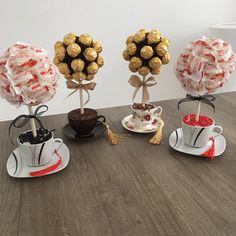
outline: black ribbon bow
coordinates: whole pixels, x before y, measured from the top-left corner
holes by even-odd
[[[178,103],[178,110],[180,105],[180,104],[185,102],[194,101],[199,101],[206,104],[211,106],[213,109],[215,114],[215,105],[211,102],[215,100],[215,97],[212,95],[207,95],[197,96],[193,96],[189,94],[186,94],[186,98],[181,99]]]
[[[32,118],[34,118],[38,123],[40,127],[40,128],[45,129],[43,125],[41,120],[39,118],[40,116],[46,112],[47,112],[48,108],[49,107],[45,105],[41,105],[37,107],[33,115],[28,115],[24,114],[20,115],[13,120],[10,125],[9,128],[8,133],[9,131],[9,137],[12,144],[14,145],[14,143],[11,138],[11,130],[12,126],[16,128],[21,128],[27,124],[30,120]],[[45,110],[42,110],[43,109]]]

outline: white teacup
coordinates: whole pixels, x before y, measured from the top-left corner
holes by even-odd
[[[52,137],[48,140],[42,143],[38,144],[21,143],[17,137],[17,139],[19,152],[22,159],[27,165],[35,167],[41,166],[45,165],[49,163],[53,155],[55,150],[57,150],[62,146],[63,142],[63,140],[59,138],[53,138],[53,134]],[[57,148],[55,144],[55,143],[58,143]]]
[[[131,108],[133,112],[133,120],[134,124],[133,124],[135,128],[139,129],[143,129],[147,126],[153,124],[153,125],[157,123],[157,120],[159,116],[161,116],[162,111],[162,107],[161,106],[157,106],[157,107],[151,104],[149,104],[153,106],[153,108],[145,110],[137,109],[134,108],[132,104]]]
[[[200,120],[202,119],[201,117],[203,117],[207,119],[207,120],[206,124],[202,125],[194,125],[189,123],[189,117],[195,117],[195,114],[191,114],[186,116],[182,119],[182,124],[183,138],[186,145],[199,148],[201,147],[205,147],[210,139],[211,137],[215,138],[219,135],[222,134],[223,130],[221,126],[215,125],[215,121],[211,118],[206,116],[200,116]],[[212,133],[214,132],[215,134]]]

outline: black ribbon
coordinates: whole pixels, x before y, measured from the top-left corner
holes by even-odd
[[[215,97],[212,95],[207,95],[197,96],[193,96],[189,94],[186,94],[186,98],[181,99],[178,103],[178,110],[180,105],[180,104],[186,102],[195,101],[199,101],[206,104],[211,106],[213,109],[215,114],[215,105],[211,102],[215,100]]]
[[[14,143],[11,138],[11,130],[12,126],[16,128],[21,128],[27,124],[30,120],[32,118],[34,118],[38,123],[40,127],[40,128],[45,129],[43,125],[41,120],[39,118],[40,116],[46,112],[47,112],[48,108],[49,107],[45,105],[41,105],[37,107],[33,115],[28,115],[24,114],[20,115],[13,120],[10,125],[9,128],[8,133],[9,131],[9,137],[12,144],[14,145]]]

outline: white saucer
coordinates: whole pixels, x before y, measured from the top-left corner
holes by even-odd
[[[202,154],[210,149],[212,145],[212,141],[209,141],[206,147],[200,148],[193,147],[185,145],[184,141],[183,140],[183,135],[182,128],[178,128],[172,132],[169,138],[169,143],[172,148],[180,152],[193,155],[202,156]],[[218,135],[215,139],[215,152],[214,156],[218,156],[222,154],[225,150],[226,146],[226,142],[225,138],[221,135]],[[211,134],[215,134],[214,132]]]
[[[155,125],[151,124],[144,127],[146,128],[141,129],[141,128],[139,129],[135,127],[134,128],[133,115],[127,115],[129,116],[124,117],[122,121],[122,126],[126,129],[132,132],[139,133],[151,133],[156,131],[158,127],[158,123],[157,121]]]
[[[26,178],[35,177],[28,174],[31,172],[38,171],[39,171],[55,164],[58,160],[58,157],[55,153],[52,157],[52,160],[47,164],[43,166],[37,167],[33,167],[23,163],[24,161],[19,154],[18,148],[16,148],[11,154],[8,160],[6,165],[8,174],[12,177],[19,178]],[[47,175],[55,173],[60,171],[65,168],[68,164],[69,163],[70,155],[68,147],[63,143],[61,147],[59,148],[58,152],[61,157],[62,161],[62,162],[55,170],[43,175]]]

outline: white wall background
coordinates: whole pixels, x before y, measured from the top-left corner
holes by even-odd
[[[37,46],[41,46],[47,49],[51,57],[53,57],[53,46],[56,41],[62,39],[65,34],[69,32],[82,33],[89,33],[96,39],[102,42],[104,48],[103,53],[105,61],[105,65],[96,76],[97,87],[91,94],[91,101],[87,106],[97,108],[129,104],[130,105],[133,89],[128,83],[128,79],[131,74],[128,69],[128,63],[122,59],[122,51],[125,46],[125,41],[127,36],[135,32],[141,28],[153,29],[157,28],[166,36],[170,38],[172,42],[170,52],[172,56],[172,61],[164,68],[162,73],[158,77],[158,85],[150,89],[151,96],[151,100],[160,100],[183,97],[185,94],[176,80],[173,71],[177,56],[185,47],[187,43],[203,35],[208,35],[208,30],[209,26],[221,22],[236,20],[236,0],[200,0],[196,1],[190,0],[115,0],[102,0],[96,1],[88,0],[84,1],[78,0],[44,0],[39,1],[33,0],[0,0],[1,5],[0,14],[0,52],[2,53],[6,48],[17,40],[30,43]],[[66,87],[64,78],[60,76],[58,86],[57,95],[52,100],[48,102],[49,110],[48,114],[65,113],[79,106],[79,95],[73,95],[65,101],[65,98],[69,91]],[[0,102],[0,120],[12,119],[28,110],[24,106],[18,109],[2,100]],[[227,85],[217,92],[236,90],[236,77],[234,73]]]

